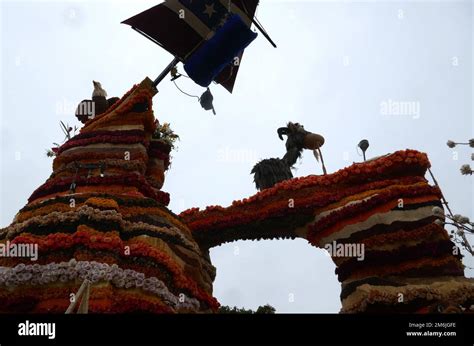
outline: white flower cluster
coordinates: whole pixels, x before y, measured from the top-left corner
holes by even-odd
[[[474,138],[472,138],[466,143],[457,143],[451,140],[448,140],[446,144],[449,148],[453,148],[457,146],[458,145],[468,145],[472,148],[474,148]],[[460,167],[461,174],[466,175],[472,175],[474,172],[470,166],[469,164],[465,164]],[[471,156],[471,160],[474,160],[474,153],[472,153]]]
[[[470,221],[468,217],[460,215],[461,214],[455,214],[454,216],[453,214],[452,220],[458,223],[462,224],[466,224],[470,223]]]
[[[84,216],[91,220],[102,222],[115,223],[121,232],[137,232],[143,229],[156,232],[158,236],[167,236],[176,237],[183,246],[196,253],[200,254],[200,250],[196,244],[192,242],[184,236],[183,231],[177,227],[161,227],[148,224],[141,221],[137,222],[131,222],[124,220],[121,214],[114,210],[104,210],[96,209],[87,205],[83,205],[77,209],[65,212],[57,211],[44,215],[35,216],[19,223],[14,223],[7,227],[0,230],[0,238],[11,238],[25,231],[24,229],[33,225],[42,226],[67,222],[71,223],[79,220]]]
[[[69,281],[74,281],[78,279],[81,281],[87,280],[94,284],[105,281],[109,282],[119,288],[131,289],[134,288],[141,289],[159,296],[163,301],[175,308],[183,308],[187,309],[198,310],[200,305],[197,299],[188,297],[183,294],[180,298],[170,292],[164,283],[155,277],[150,277],[146,278],[144,274],[130,269],[122,269],[116,264],[109,265],[105,263],[101,263],[94,261],[77,261],[72,258],[69,262],[51,263],[45,265],[31,264],[26,265],[21,263],[14,267],[0,272],[0,286],[15,287],[26,284],[37,285],[44,285],[59,282],[65,283]]]

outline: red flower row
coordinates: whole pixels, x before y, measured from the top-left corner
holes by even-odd
[[[323,191],[317,186],[312,189],[304,189],[304,197],[296,197],[294,191],[289,191],[286,193],[282,193],[271,201],[267,198],[258,202],[248,202],[244,205],[234,206],[223,208],[219,206],[211,206],[202,211],[197,208],[193,208],[185,211],[180,214],[184,221],[193,232],[200,231],[206,231],[225,228],[245,224],[278,216],[287,215],[289,216],[307,211],[312,212],[315,208],[322,207],[340,200],[346,197],[365,191],[384,188],[388,186],[402,184],[413,184],[424,180],[424,178],[418,177],[406,177],[406,178],[387,180],[372,182],[358,186],[345,188],[338,191]],[[294,207],[289,209],[288,204],[289,197],[294,200]]]
[[[85,185],[116,185],[133,186],[146,196],[154,199],[164,205],[169,205],[169,194],[165,192],[153,189],[143,176],[135,173],[106,177],[77,177],[75,180],[76,186]],[[54,178],[49,180],[34,191],[28,200],[29,203],[36,199],[53,193],[67,191],[70,187],[71,183],[74,181],[74,177],[69,177],[67,178]]]
[[[95,136],[90,138],[76,139],[72,139],[67,142],[60,147],[57,152],[58,155],[68,149],[75,147],[84,146],[92,144],[104,143],[125,144],[131,144],[142,143],[146,147],[148,143],[145,141],[144,136],[129,136],[125,134],[121,136],[109,135],[105,135]]]
[[[122,257],[130,256],[137,257],[147,257],[165,266],[172,275],[173,279],[173,283],[176,287],[186,291],[212,308],[218,308],[219,304],[216,299],[211,296],[198,286],[195,281],[187,277],[184,273],[171,257],[152,246],[139,240],[133,239],[127,242],[123,241],[120,237],[118,232],[98,232],[84,227],[72,234],[58,233],[50,234],[46,236],[39,236],[26,233],[16,237],[12,241],[13,244],[17,243],[38,244],[38,248],[41,253],[58,251],[71,248],[77,246],[83,246],[93,250],[104,251],[111,251]],[[124,252],[125,246],[129,246],[129,254]]]
[[[121,99],[117,101],[107,109],[106,113],[101,114],[98,116],[94,118],[90,119],[86,122],[84,127],[88,126],[89,125],[98,119],[109,113],[113,111],[127,99],[134,91],[140,87],[140,84],[134,84],[132,88],[123,95]]]
[[[70,304],[69,296],[70,292],[78,289],[67,286],[42,289],[39,293],[37,286],[27,289],[17,290],[11,293],[7,296],[0,296],[0,312],[5,313],[11,313],[14,309],[16,313],[23,313],[27,312],[40,313],[64,313]],[[174,313],[173,309],[153,297],[149,297],[143,294],[137,293],[133,293],[108,287],[104,288],[92,287],[92,295],[89,300],[89,313],[120,313],[137,312],[160,313]]]
[[[411,186],[405,187],[395,187],[387,189],[384,191],[369,199],[353,205],[347,206],[324,217],[310,227],[310,231],[316,231],[320,233],[324,230],[338,223],[342,219],[349,218],[371,210],[373,208],[398,198],[409,197],[413,197],[425,195],[435,195],[441,198],[441,193],[438,187],[434,186],[426,185],[424,186],[419,186],[415,188]]]
[[[162,206],[154,200],[149,198],[139,198],[128,196],[122,196],[114,195],[103,193],[90,193],[88,194],[82,194],[76,197],[75,196],[76,204],[80,204],[85,202],[88,198],[92,197],[105,198],[109,198],[114,200],[118,203],[120,207],[129,207],[136,206],[145,208],[146,207],[157,207]],[[58,196],[47,200],[41,203],[28,204],[23,207],[19,212],[20,214],[25,212],[34,210],[38,208],[42,208],[48,205],[53,205],[59,203],[69,205],[70,201],[70,197],[66,196]]]
[[[261,191],[247,200],[240,201],[234,201],[235,205],[261,199],[265,197],[273,195],[285,190],[287,191],[298,190],[309,187],[316,186],[330,186],[342,183],[347,184],[357,184],[364,183],[372,179],[385,179],[396,176],[404,176],[412,174],[423,175],[426,170],[430,165],[427,155],[414,150],[405,150],[403,151],[398,151],[390,155],[372,161],[354,164],[329,175],[300,177],[284,181],[269,189]]]
[[[113,130],[109,131],[105,130],[100,130],[82,133],[80,133],[73,137],[70,141],[75,140],[85,139],[103,136],[112,136],[116,137],[129,136],[134,136],[145,137],[145,132],[146,131],[134,129],[136,130]],[[69,141],[65,143],[66,145]]]
[[[310,176],[290,179],[277,184],[273,187],[259,192],[253,196],[239,201],[233,201],[232,207],[245,206],[257,201],[261,201],[281,194],[286,192],[299,191],[306,188],[315,187],[330,187],[341,183],[348,184],[364,184],[368,182],[372,179],[382,180],[398,175],[404,177],[413,174],[417,176],[423,176],[425,171],[430,165],[426,154],[413,150],[406,150],[404,151],[398,151],[390,155],[373,161],[361,163],[356,163],[346,168],[340,170],[332,174],[320,176]],[[179,214],[189,220],[193,220],[193,217],[202,218],[202,213],[206,213],[210,211],[226,209],[219,206],[212,206],[201,212],[198,208],[189,209]],[[414,177],[416,180],[420,177]]]
[[[94,118],[87,121],[85,125],[81,130],[81,133],[89,132],[102,126],[106,126],[107,122],[115,120],[119,114],[124,114],[132,111],[135,104],[140,103],[147,102],[149,111],[148,113],[152,115],[152,98],[153,96],[149,89],[141,88],[137,90],[133,90],[133,95],[125,96],[119,101],[117,102],[110,108],[104,113]],[[156,125],[153,121],[144,123],[146,131],[151,133],[156,129]],[[120,105],[121,107],[120,111],[116,110]],[[122,107],[121,105],[126,101],[126,102]]]

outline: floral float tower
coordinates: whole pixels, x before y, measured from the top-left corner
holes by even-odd
[[[202,210],[194,208],[175,216],[167,207],[169,195],[161,190],[169,163],[170,145],[159,136],[152,108],[152,98],[157,92],[150,79],[145,79],[102,114],[86,122],[80,133],[57,149],[52,176],[34,192],[9,226],[0,230],[0,242],[4,245],[38,245],[38,261],[18,257],[0,258],[0,312],[39,312],[64,313],[70,305],[70,298],[85,282],[89,283],[88,311],[106,313],[141,312],[215,312],[219,305],[211,293],[216,271],[209,260],[209,248],[228,242],[243,239],[305,238],[312,245],[330,250],[341,286],[342,312],[390,312],[469,311],[474,301],[473,280],[465,278],[461,255],[443,227],[437,224],[433,208],[441,206],[441,192],[437,186],[431,186],[424,176],[430,164],[425,154],[412,150],[399,151],[374,160],[355,164],[331,174],[290,179],[225,208],[216,205]],[[355,245],[364,252],[351,257],[346,252]]]
[[[219,304],[212,296],[212,284],[215,274],[214,268],[195,242],[189,229],[168,209],[169,195],[161,190],[169,163],[171,146],[160,138],[152,108],[152,98],[157,91],[149,79],[145,79],[141,84],[134,87],[104,113],[86,122],[80,133],[57,149],[52,173],[48,180],[31,195],[26,206],[20,210],[12,224],[0,231],[1,243],[38,245],[38,260],[34,262],[27,258],[0,258],[0,266],[8,268],[0,273],[0,312],[43,312],[64,313],[70,304],[71,294],[75,294],[84,281],[90,282],[89,312],[119,313],[124,312],[184,312],[215,311]]]

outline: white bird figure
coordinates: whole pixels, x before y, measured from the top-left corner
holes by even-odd
[[[81,101],[76,110],[76,117],[83,123],[90,119],[107,111],[110,106],[119,100],[118,96],[107,99],[107,94],[106,90],[102,87],[101,83],[97,81],[93,81],[94,88],[92,94],[92,100],[85,100]]]
[[[107,97],[107,93],[102,87],[101,83],[96,81],[93,81],[94,89],[92,94],[92,98],[97,97]]]

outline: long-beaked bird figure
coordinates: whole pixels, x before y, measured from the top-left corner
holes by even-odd
[[[258,190],[267,189],[282,181],[293,178],[291,170],[296,162],[301,156],[304,149],[309,149],[313,151],[317,159],[322,158],[320,151],[320,147],[324,144],[324,138],[320,135],[305,130],[302,124],[289,122],[286,127],[282,127],[277,130],[277,134],[282,141],[285,134],[288,137],[285,144],[286,148],[286,153],[282,159],[278,158],[265,159],[257,163],[252,169],[251,174],[254,174],[254,181]],[[325,169],[323,164],[323,170],[325,174]]]
[[[107,109],[120,99],[118,97],[114,97],[107,99],[107,91],[102,87],[101,82],[93,81],[93,85],[92,100],[84,100],[80,102],[76,109],[76,117],[83,123],[87,122],[90,119],[107,111]]]

